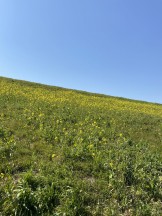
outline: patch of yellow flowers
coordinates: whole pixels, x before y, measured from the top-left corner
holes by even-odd
[[[71,90],[61,89],[57,90],[53,89],[52,91],[46,88],[30,86],[26,85],[20,85],[19,83],[15,82],[8,82],[4,79],[0,79],[0,95],[14,95],[27,98],[31,103],[31,105],[33,101],[45,101],[46,103],[53,104],[62,103],[71,104],[71,103],[81,107],[86,107],[91,109],[96,108],[104,110],[109,110],[128,111],[148,114],[149,115],[158,116],[162,117],[162,105],[150,103],[146,103],[128,100],[124,100],[119,98],[107,97],[103,97],[92,94],[89,98],[89,95],[83,94],[79,92]],[[41,116],[43,114],[40,114],[40,118]],[[95,122],[92,124],[95,125]]]

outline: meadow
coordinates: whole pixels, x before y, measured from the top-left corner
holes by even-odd
[[[158,216],[162,215],[162,121],[162,105],[96,94],[16,80],[0,77],[0,215],[5,216],[91,216]]]

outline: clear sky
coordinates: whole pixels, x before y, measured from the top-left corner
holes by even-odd
[[[64,87],[111,95],[162,103],[162,0],[25,0],[0,0],[0,76],[10,77]]]

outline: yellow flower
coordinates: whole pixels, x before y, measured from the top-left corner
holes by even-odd
[[[109,164],[111,168],[113,167],[113,163],[111,161]]]
[[[4,173],[1,173],[0,176],[2,178],[4,178]]]
[[[90,150],[91,149],[93,148],[93,144],[91,144],[88,146]]]
[[[54,158],[56,155],[57,154],[52,154],[52,158]]]
[[[39,117],[41,117],[45,114],[41,113],[40,112]]]

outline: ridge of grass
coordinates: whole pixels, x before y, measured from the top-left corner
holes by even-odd
[[[22,86],[26,85],[27,86],[36,87],[34,88],[38,87],[50,90],[58,89],[57,90],[61,89],[60,90],[74,91],[75,93],[79,93],[84,95],[93,96],[102,97],[107,98],[105,97],[120,99],[118,100],[131,101],[137,103],[151,104],[156,105],[162,106],[162,104],[153,102],[139,100],[126,98],[125,97],[113,96],[100,93],[95,93],[82,90],[79,90],[73,89],[57,86],[49,85],[41,83],[33,82],[24,80],[20,80],[12,78],[8,78],[0,76],[0,79],[3,80],[10,82],[16,82],[16,83],[21,85]]]

